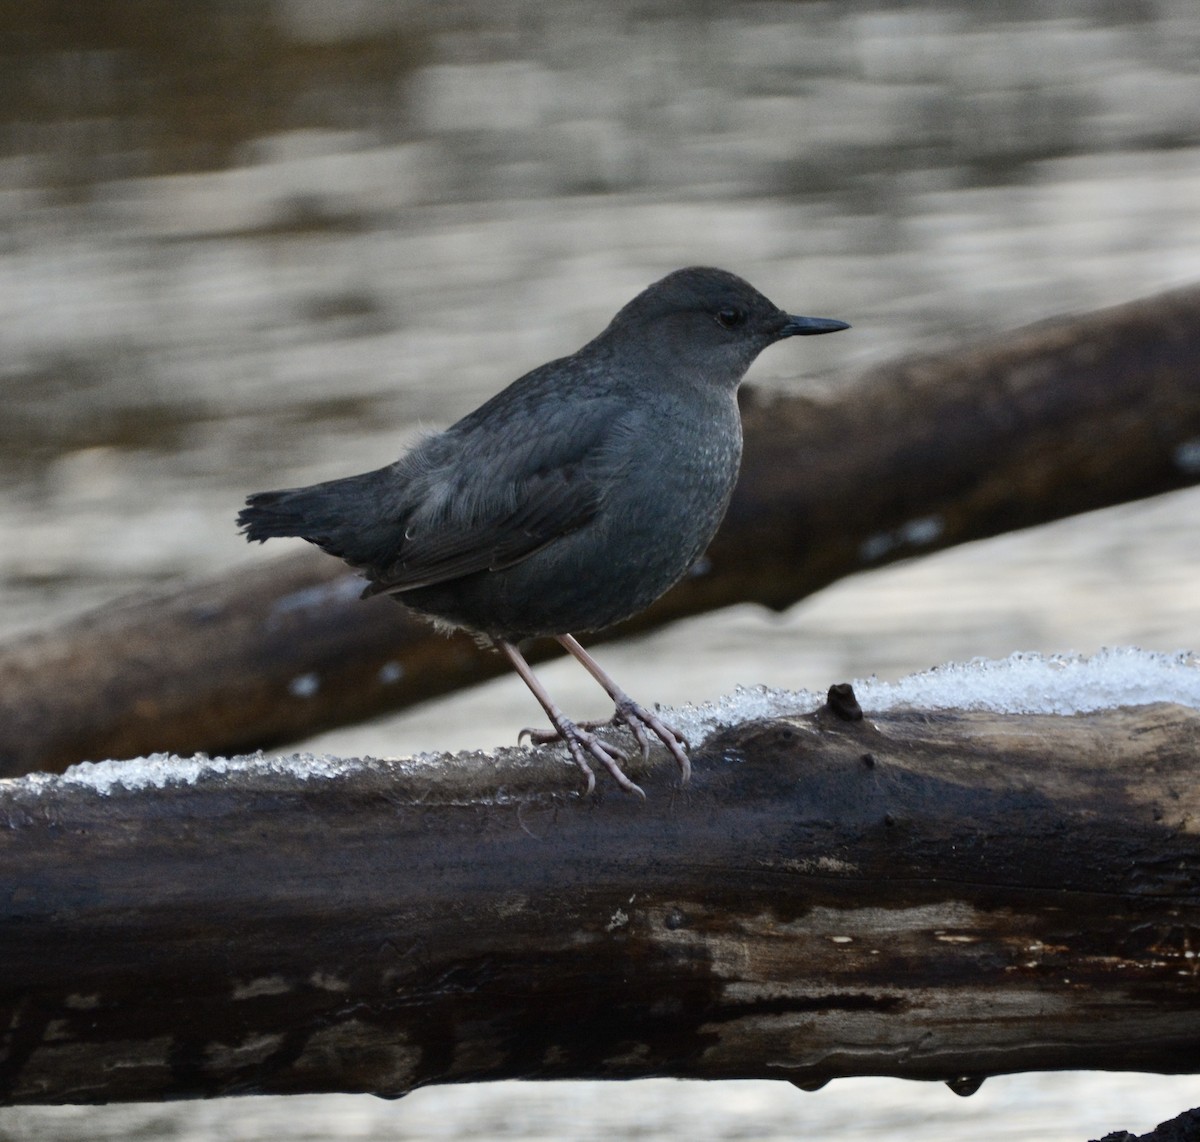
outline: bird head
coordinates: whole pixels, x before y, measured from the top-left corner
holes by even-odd
[[[635,342],[641,358],[672,374],[703,377],[718,384],[736,388],[752,362],[768,346],[784,338],[833,332],[849,328],[844,321],[791,315],[780,309],[745,280],[727,271],[709,267],[690,267],[675,271],[651,285],[620,310],[602,337]]]

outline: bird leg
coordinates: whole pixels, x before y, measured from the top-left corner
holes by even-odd
[[[561,712],[515,645],[498,638],[496,644],[543,708],[557,733],[545,737],[546,741],[560,739],[564,741],[573,760],[585,775],[587,782],[586,794],[591,794],[595,787],[595,775],[585,756],[585,752],[605,767],[623,790],[645,797],[644,791],[627,777],[620,767],[620,762],[629,760],[623,750],[605,742],[587,729],[573,722]],[[539,744],[544,744],[532,731],[523,731]]]
[[[650,745],[646,730],[652,732],[664,744],[675,759],[681,771],[681,784],[687,785],[691,774],[691,765],[686,750],[690,744],[680,732],[662,721],[627,695],[572,635],[555,636],[557,641],[574,657],[578,660],[613,700],[616,708],[612,721],[621,723],[628,727],[638,743],[644,760],[648,757]],[[530,732],[531,740],[538,742],[554,738]],[[605,723],[583,723],[589,729]]]

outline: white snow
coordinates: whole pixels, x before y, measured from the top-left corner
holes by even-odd
[[[283,617],[298,611],[318,610],[336,602],[358,598],[364,586],[362,578],[356,573],[348,573],[331,581],[300,589],[280,598],[273,603],[267,624],[269,628],[277,625]]]
[[[902,706],[1068,715],[1115,707],[1171,702],[1200,709],[1200,658],[1186,651],[1171,655],[1128,648],[1105,649],[1092,656],[1015,653],[1002,660],[977,659],[964,664],[954,663],[908,677],[892,684],[871,680],[854,686],[863,709],[883,711]]]
[[[288,691],[292,696],[305,698],[314,696],[320,689],[320,679],[318,674],[310,672],[293,678],[288,684]]]
[[[1004,659],[949,664],[890,683],[871,678],[852,683],[864,713],[882,712],[902,707],[1068,715],[1112,707],[1170,702],[1200,709],[1200,658],[1188,651],[1170,655],[1116,647],[1091,656],[1015,653]],[[66,786],[86,787],[106,796],[118,787],[133,790],[194,782],[201,778],[228,774],[283,775],[305,780],[333,779],[381,763],[376,760],[302,754],[278,757],[259,754],[228,759],[199,755],[187,758],[161,753],[126,761],[85,762],[71,767],[61,775],[37,773],[0,782],[0,790],[38,792]],[[825,702],[824,694],[753,687],[739,690],[710,704],[662,711],[663,717],[696,744],[719,725],[755,719],[808,713]],[[404,769],[434,760],[428,754],[385,764]]]
[[[855,694],[865,713],[888,711],[902,706],[935,709],[987,710],[1002,713],[1041,713],[1067,715],[1114,707],[1171,702],[1200,709],[1200,658],[1188,651],[1170,655],[1129,647],[1106,649],[1088,657],[1073,654],[1048,656],[1018,652],[1002,660],[975,659],[965,663],[951,663],[889,683],[874,678],[853,680]],[[665,712],[664,717],[695,743],[719,725],[748,720],[808,713],[825,702],[825,694],[754,687],[736,691],[712,703]]]
[[[1173,458],[1177,467],[1185,473],[1192,474],[1200,471],[1200,437],[1195,437],[1177,446],[1173,454]]]
[[[196,782],[201,777],[230,774],[276,774],[306,779],[330,779],[361,769],[365,764],[363,760],[301,754],[282,757],[266,756],[260,753],[234,758],[211,758],[203,754],[185,757],[164,753],[157,753],[136,759],[81,763],[70,767],[60,775],[37,773],[0,783],[0,788],[23,785],[32,791],[64,786],[90,787],[102,795],[109,795],[117,787],[132,790]]]
[[[945,530],[944,518],[936,514],[910,520],[893,531],[875,533],[862,542],[859,551],[860,560],[865,563],[875,562],[897,548],[915,549],[934,543]]]

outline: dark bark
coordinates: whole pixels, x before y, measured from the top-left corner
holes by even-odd
[[[744,471],[723,529],[711,547],[704,568],[612,636],[644,629],[687,615],[747,600],[781,608],[847,574],[876,564],[1196,483],[1200,475],[1200,290],[1194,287],[1093,314],[1048,322],[948,354],[885,366],[814,396],[747,397]],[[0,647],[0,775],[61,768],[83,758],[130,757],[154,750],[229,752],[276,744],[415,703],[499,673],[504,661],[461,636],[447,640],[388,600],[359,601],[358,582],[339,562],[313,551],[232,573],[224,579],[106,608],[62,628]]]
[[[846,706],[723,729],[696,751],[693,784],[682,792],[665,756],[630,765],[649,798],[578,796],[578,774],[553,750],[346,765],[337,775],[304,779],[264,764],[187,783],[103,793],[70,777],[0,782],[0,964],[0,1094],[10,1102],[44,1103],[334,1091],[400,1094],[422,1084],[507,1078],[762,1077],[814,1086],[837,1076],[872,1074],[947,1081],[964,1093],[990,1074],[1034,1069],[1103,1068],[1183,1073],[1200,1069],[1200,829],[1200,711],[1166,704],[1067,717],[901,711],[850,722]]]
[[[1200,1137],[1200,1109],[1193,1109],[1160,1124],[1153,1130],[1143,1135],[1137,1136],[1125,1130],[1113,1132],[1104,1136],[1099,1142],[1196,1142]]]

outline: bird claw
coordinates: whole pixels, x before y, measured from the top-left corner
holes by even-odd
[[[543,730],[527,727],[518,734],[518,744],[527,739],[532,745],[539,746],[561,741],[566,745],[572,759],[584,774],[587,780],[586,794],[591,794],[595,787],[595,773],[588,761],[588,756],[603,765],[622,789],[645,798],[643,789],[627,777],[620,765],[630,759],[625,751],[594,734],[590,730],[609,723],[575,723],[565,717],[551,730]]]
[[[524,727],[518,735],[518,744],[523,744],[527,739],[532,746],[542,746],[565,740],[564,735],[556,729],[542,729],[535,727]],[[590,720],[571,723],[577,730],[589,732],[611,726],[615,719],[607,720]],[[622,760],[628,760],[628,756],[616,746],[610,746],[610,751],[620,754]]]
[[[532,746],[537,747],[546,745],[562,739],[562,735],[555,730],[545,730],[534,727],[525,727],[519,732],[517,740],[519,746],[527,741]],[[586,728],[590,723],[581,723]]]
[[[566,721],[561,734],[574,761],[584,773],[588,781],[587,794],[593,793],[595,781],[594,773],[584,756],[584,750],[602,764],[621,788],[627,792],[636,794],[644,800],[645,794],[641,787],[628,778],[619,764],[628,761],[628,754],[600,738],[586,729]]]
[[[594,790],[595,776],[585,757],[585,752],[605,766],[622,788],[645,797],[644,792],[623,773],[620,762],[628,762],[629,756],[625,751],[600,738],[591,731],[619,724],[625,726],[637,741],[643,763],[648,759],[651,746],[647,730],[660,740],[676,760],[681,772],[681,784],[687,785],[691,774],[691,765],[687,753],[689,742],[681,733],[632,700],[626,699],[617,703],[613,717],[607,721],[591,721],[575,723],[563,718],[564,727],[545,730],[529,727],[523,728],[518,736],[519,744],[527,739],[531,745],[540,746],[563,740],[572,758],[588,778],[588,794]]]
[[[676,760],[681,772],[681,785],[687,785],[691,775],[691,764],[687,752],[691,745],[683,734],[628,697],[617,702],[613,721],[622,723],[630,729],[641,748],[643,761],[648,757],[650,745],[645,731],[649,730],[660,740]]]

